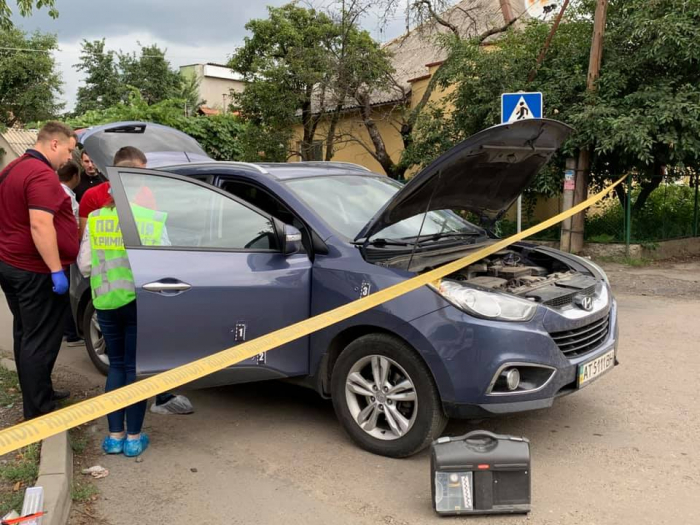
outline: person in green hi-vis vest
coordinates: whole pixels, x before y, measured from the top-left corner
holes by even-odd
[[[78,265],[83,275],[90,278],[93,302],[104,339],[110,363],[105,390],[107,392],[135,382],[136,376],[137,309],[135,284],[120,228],[118,216],[114,201],[110,199],[105,206],[89,214],[78,257]],[[147,404],[145,400],[108,415],[109,435],[103,440],[102,447],[107,454],[123,454],[130,457],[139,456],[149,445],[149,438],[142,430]],[[142,245],[170,245],[166,228],[167,213],[130,203]],[[135,148],[123,148],[115,155],[114,166],[124,166],[145,165],[145,157],[141,151]]]

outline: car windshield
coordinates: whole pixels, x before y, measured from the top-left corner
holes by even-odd
[[[402,187],[400,183],[387,177],[371,177],[355,175],[317,177],[289,180],[288,185],[300,198],[335,230],[349,239],[354,239],[362,229],[388,200],[392,198]],[[373,235],[371,240],[380,239],[400,239],[421,236],[450,233],[463,233],[468,234],[483,233],[481,229],[468,222],[450,210],[429,211],[422,226],[424,214],[420,214],[401,221],[386,228]]]

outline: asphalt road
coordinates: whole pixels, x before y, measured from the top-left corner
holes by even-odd
[[[188,393],[197,412],[187,416],[160,416],[148,413],[145,426],[153,441],[140,463],[122,457],[100,456],[99,462],[110,470],[110,476],[97,482],[102,494],[94,506],[109,524],[154,523],[183,524],[257,523],[354,524],[421,524],[446,522],[432,513],[430,501],[429,457],[427,451],[404,461],[374,456],[353,446],[337,423],[330,402],[320,400],[313,392],[281,383],[269,382]],[[530,438],[532,445],[533,512],[527,517],[490,517],[470,519],[473,523],[512,524],[687,524],[699,522],[697,496],[700,492],[700,414],[697,408],[697,372],[700,368],[700,295],[683,293],[700,282],[700,264],[694,263],[671,268],[627,269],[617,267],[610,273],[619,303],[621,331],[620,366],[582,391],[557,401],[551,409],[479,423],[478,427]],[[81,348],[63,348],[58,366],[91,386],[103,383]],[[0,310],[0,347],[9,348],[9,319],[3,305]],[[455,435],[478,426],[462,422],[452,422],[445,433]],[[99,437],[106,428],[103,420],[93,428]]]

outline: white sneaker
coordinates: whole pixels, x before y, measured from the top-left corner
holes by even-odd
[[[149,410],[153,413],[165,415],[178,414],[189,414],[195,412],[192,405],[188,398],[182,395],[177,395],[165,403],[161,405],[152,404]]]

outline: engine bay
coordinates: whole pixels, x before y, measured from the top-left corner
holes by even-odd
[[[579,272],[569,267],[559,260],[534,250],[505,249],[450,275],[445,278],[483,289],[488,289],[512,294],[553,307],[562,307],[572,304],[575,295],[592,295],[596,292],[597,281],[593,276]]]

